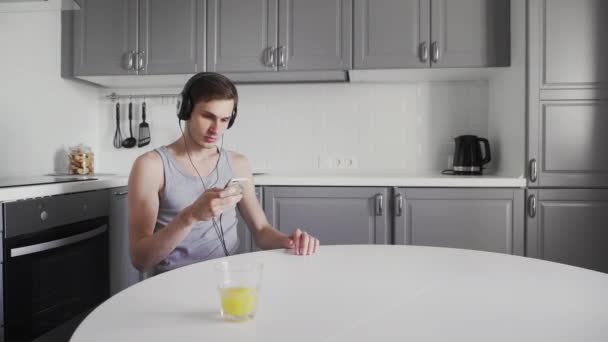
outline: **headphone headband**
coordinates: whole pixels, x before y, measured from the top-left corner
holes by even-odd
[[[219,73],[211,72],[200,72],[191,77],[186,83],[181,93],[181,103],[177,114],[178,120],[189,120],[195,105],[191,95],[192,88],[197,82],[206,78],[213,78],[227,81],[233,89],[236,96],[237,93],[234,84],[227,78]],[[228,124],[227,129],[231,128],[236,119],[237,113],[237,97],[234,98],[234,107]]]

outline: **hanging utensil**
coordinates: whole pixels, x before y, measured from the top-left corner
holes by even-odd
[[[132,127],[132,121],[133,117],[132,110],[132,103],[131,98],[130,98],[128,106],[128,111],[129,127],[130,137],[126,139],[122,142],[122,146],[126,148],[132,148],[136,145],[137,141],[133,136]]]
[[[116,129],[113,142],[113,146],[118,149],[122,146],[122,135],[120,127],[120,105],[118,101],[117,101],[115,106],[116,110]]]
[[[142,121],[139,126],[139,132],[138,136],[139,140],[138,143],[138,147],[141,147],[149,144],[151,139],[150,138],[150,134],[149,125],[146,121],[146,108],[145,97],[142,103]]]

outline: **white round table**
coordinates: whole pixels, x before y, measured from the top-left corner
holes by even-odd
[[[305,257],[292,255],[283,250],[266,251],[229,257],[263,261],[264,273],[256,319],[245,322],[224,322],[219,315],[219,299],[214,268],[219,259],[203,262],[162,274],[132,286],[104,302],[83,321],[72,337],[72,342],[117,341],[161,341],[165,342],[210,341],[489,341],[608,341],[608,274],[524,257],[457,249],[407,246],[373,245],[353,245],[349,246],[322,246],[316,255]]]

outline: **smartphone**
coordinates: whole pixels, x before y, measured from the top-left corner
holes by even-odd
[[[244,183],[248,182],[250,178],[232,178],[226,185],[224,189],[228,189],[228,188],[232,187],[237,190],[234,192],[234,196],[242,193],[244,189]]]

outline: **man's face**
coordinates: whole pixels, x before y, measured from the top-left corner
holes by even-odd
[[[201,101],[197,102],[193,110],[189,121],[188,122],[190,136],[196,143],[206,148],[214,148],[218,139],[219,139],[227,128],[233,110],[234,100],[212,100],[210,101]]]

